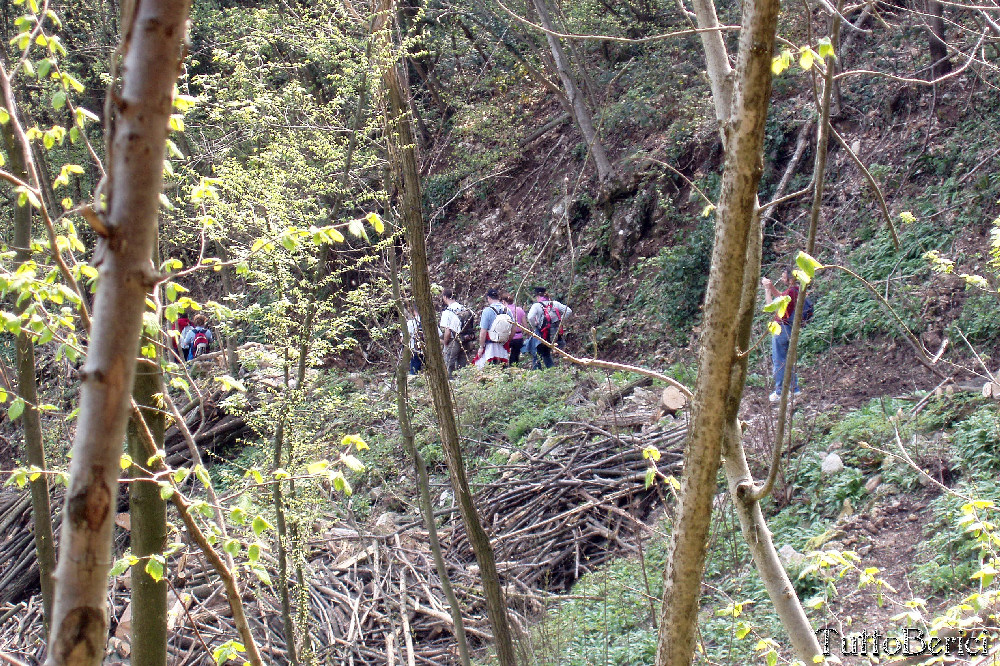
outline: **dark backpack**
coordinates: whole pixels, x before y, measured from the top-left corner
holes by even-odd
[[[554,341],[553,331],[555,331],[557,337],[561,332],[561,317],[552,300],[541,302],[543,310],[543,318],[539,334],[542,339],[548,342]]]
[[[806,296],[803,303],[802,314],[802,325],[807,325],[811,320],[814,314],[814,304],[812,300],[809,296]]]
[[[474,318],[474,313],[471,309],[461,305],[458,311],[453,310],[460,320],[461,326],[459,333],[460,338],[470,333],[470,325]]]
[[[208,352],[210,344],[210,342],[207,329],[200,327],[196,327],[194,331],[194,337],[191,346],[191,357],[195,358]]]

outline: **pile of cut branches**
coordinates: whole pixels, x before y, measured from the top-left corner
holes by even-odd
[[[562,423],[556,435],[512,455],[511,462],[497,468],[495,480],[480,487],[475,500],[493,541],[513,621],[526,629],[529,617],[583,574],[618,555],[638,550],[638,542],[649,529],[644,522],[662,505],[662,485],[648,489],[646,479],[651,462],[642,453],[657,449],[659,473],[678,472],[685,427],[619,436],[587,423]],[[311,651],[321,663],[394,664],[457,664],[451,617],[420,520],[384,514],[371,531],[343,524],[328,529],[308,544],[303,567],[308,589],[298,595],[308,598],[309,640],[297,649]],[[212,651],[237,635],[222,588],[200,554],[171,561],[170,663],[179,666],[213,664]],[[461,602],[465,626],[473,648],[486,646],[491,638],[476,565],[456,511],[446,511],[446,524],[439,530],[446,565]],[[273,660],[288,659],[276,589],[248,577],[243,582],[247,616],[262,653]],[[0,648],[32,663],[41,655],[41,617],[37,597],[0,607]],[[125,659],[128,655],[129,591],[120,579],[112,593],[112,650]],[[277,579],[276,567],[270,562],[271,578]]]

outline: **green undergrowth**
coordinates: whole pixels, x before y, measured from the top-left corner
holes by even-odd
[[[894,501],[908,494],[916,503],[927,497],[923,533],[909,575],[915,589],[898,591],[904,600],[914,593],[927,597],[930,606],[977,589],[970,577],[980,568],[984,542],[966,529],[962,509],[970,500],[1000,498],[1000,409],[976,397],[955,396],[931,401],[915,418],[905,418],[913,402],[875,400],[860,409],[844,413],[830,412],[798,427],[794,438],[805,442],[788,463],[785,477],[792,488],[790,499],[778,507],[771,499],[766,507],[776,549],[789,544],[800,554],[838,546],[829,541],[837,536],[838,516],[870,511],[877,503]],[[663,519],[655,536],[645,542],[644,558],[623,557],[580,579],[564,602],[552,604],[531,634],[532,664],[606,665],[637,666],[655,663],[656,633],[670,523]],[[729,501],[716,509],[707,561],[696,664],[737,664],[766,663],[769,647],[789,645],[751,561]],[[807,570],[810,560],[786,565],[794,586],[814,623],[827,618],[818,601],[834,593],[829,580]],[[924,471],[949,469],[946,479],[955,493],[946,493],[919,480],[919,473],[905,462],[899,443],[912,461]],[[821,460],[831,449],[843,458],[845,470],[831,478],[821,473]],[[880,474],[881,482],[872,494],[865,489],[865,482]],[[787,658],[793,658],[783,646],[778,648]],[[866,567],[863,557],[855,572]],[[726,487],[720,475],[720,492]]]

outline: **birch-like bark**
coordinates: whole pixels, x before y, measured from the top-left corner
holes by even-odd
[[[572,113],[597,167],[599,180],[604,183],[615,179],[615,170],[593,124],[593,120],[584,95],[575,81],[567,56],[557,37],[551,34],[554,29],[550,14],[545,0],[533,0],[541,25],[549,31],[546,36],[560,78],[565,89]]]
[[[63,512],[63,530],[56,573],[55,598],[46,665],[51,666],[97,666],[103,659],[108,627],[105,607],[111,558],[111,539],[120,459],[127,421],[146,295],[157,279],[151,261],[162,181],[162,167],[174,86],[179,70],[189,6],[187,0],[153,0],[136,3],[129,21],[123,25],[121,89],[109,91],[115,114],[108,155],[109,177],[105,187],[107,238],[102,238],[93,260],[100,270],[88,355],[80,374],[82,383],[79,416],[70,469],[70,483]]]
[[[699,370],[693,403],[691,431],[686,448],[680,500],[676,508],[664,592],[656,664],[660,666],[678,666],[691,664],[710,521],[722,444],[729,422],[727,415],[738,409],[739,397],[730,394],[730,379],[737,360],[739,318],[750,233],[757,206],[757,190],[762,170],[763,136],[771,89],[771,64],[780,0],[759,0],[746,4],[737,61],[737,82],[729,119],[723,125],[723,140],[726,151],[711,268],[704,307],[706,326],[699,353]]]
[[[723,454],[725,459],[725,471],[743,534],[750,548],[753,560],[798,657],[808,664],[819,651],[818,642],[777,554],[758,501],[740,490],[747,486],[754,486],[740,439],[736,418],[746,379],[747,359],[745,355],[736,360],[730,373],[727,406],[724,422]],[[755,204],[747,241],[738,322],[737,349],[747,349],[750,343],[760,269],[762,240],[758,208]],[[717,118],[722,129],[726,127],[733,110],[733,73],[720,31],[701,32]],[[718,27],[714,4],[709,0],[693,0],[700,28]],[[729,135],[723,131],[723,143]],[[715,480],[709,482],[714,489]]]
[[[28,464],[44,471],[46,466],[38,402],[34,349],[33,341],[23,329],[16,338],[16,359],[18,383],[18,393],[26,405],[21,417],[25,444],[25,454]],[[43,607],[43,621],[47,630],[50,625],[53,599],[53,572],[55,568],[55,546],[53,533],[48,476],[43,473],[30,483],[34,537]],[[15,251],[15,260],[18,266],[31,259],[30,243],[31,239],[32,214],[30,206],[14,206],[13,247]],[[6,152],[9,157],[12,173],[24,182],[29,182],[28,169],[24,161],[23,152],[17,145],[12,123],[8,122],[2,128]],[[26,302],[13,305],[19,316],[27,306]]]
[[[442,440],[442,447],[459,510],[479,567],[488,617],[493,633],[498,662],[503,666],[516,666],[517,660],[503,591],[498,574],[492,545],[477,513],[466,475],[454,407],[440,342],[436,335],[427,335],[425,342],[425,366]],[[401,208],[410,252],[412,289],[421,319],[431,327],[436,320],[428,269],[418,167],[415,154],[415,146],[406,103],[395,62],[384,68],[383,81],[388,100],[387,131],[401,188]],[[395,0],[383,0],[381,10],[391,17]]]

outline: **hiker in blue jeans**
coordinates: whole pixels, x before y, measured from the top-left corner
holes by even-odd
[[[790,286],[785,291],[779,292],[770,279],[764,277],[761,281],[765,291],[765,297],[767,305],[783,296],[788,296],[790,301],[782,317],[775,313],[775,320],[780,327],[780,332],[772,337],[772,358],[774,370],[774,390],[769,396],[770,403],[778,402],[782,389],[794,313],[799,292],[798,284],[793,278],[792,269],[785,267],[778,281]],[[797,374],[793,371],[791,375],[792,389],[793,394],[797,395],[801,393],[797,380]]]

